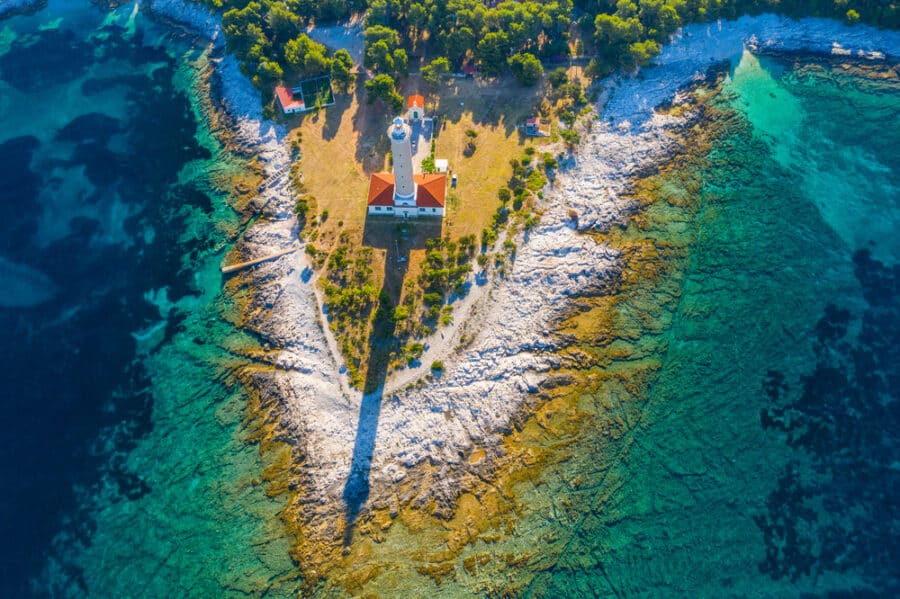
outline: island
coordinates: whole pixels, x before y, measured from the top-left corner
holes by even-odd
[[[10,550],[0,588],[9,596],[529,597],[666,595],[895,595],[898,379],[898,131],[900,34],[896,6],[851,0],[822,5],[660,0],[586,2],[171,0],[78,3],[48,0],[0,2],[0,142],[4,245],[0,258],[5,396],[15,409],[3,430]]]

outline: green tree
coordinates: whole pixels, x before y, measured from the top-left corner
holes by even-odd
[[[321,53],[317,51],[307,53],[304,59],[304,66],[303,73],[310,76],[323,74],[329,72],[331,67],[331,60],[327,58]]]
[[[539,60],[533,54],[527,53],[519,53],[512,56],[508,62],[514,76],[521,84],[528,86],[532,86],[536,84],[540,81],[543,74],[543,68]]]
[[[394,60],[391,49],[385,40],[379,40],[368,46],[364,58],[364,66],[377,72],[382,73],[390,73],[394,71],[395,67]]]
[[[352,60],[346,49],[341,49],[334,54],[331,66],[331,70],[332,80],[335,84],[338,90],[345,94],[349,89],[353,82],[353,76],[351,69],[353,65]]]
[[[392,28],[380,25],[365,28],[363,36],[365,45],[369,46],[383,40],[388,48],[392,50],[399,46],[400,41],[398,32]]]
[[[268,86],[282,79],[283,77],[283,71],[280,65],[274,61],[264,60],[258,66],[256,77],[254,77],[254,84],[261,86],[265,85]]]
[[[266,16],[266,21],[275,38],[283,42],[290,39],[297,34],[300,29],[301,23],[300,18],[283,4],[279,3],[267,4],[268,13]]]
[[[568,82],[568,76],[567,71],[565,67],[559,67],[551,71],[548,75],[548,81],[551,87],[556,88]]]
[[[380,74],[365,83],[367,95],[367,102],[371,103],[380,98],[393,112],[398,113],[402,108],[402,103],[403,99],[396,90],[394,79],[389,74]]]
[[[428,21],[428,13],[425,7],[419,3],[415,3],[410,5],[407,17],[408,29],[408,36],[412,44],[413,48],[417,48],[418,43],[422,36],[423,31]]]
[[[628,49],[631,59],[636,66],[646,65],[655,56],[659,53],[660,47],[655,41],[647,39],[641,42],[636,42],[629,45]]]
[[[449,33],[444,39],[444,52],[452,66],[458,66],[476,44],[476,40],[475,35],[472,29],[468,27],[462,27]]]
[[[681,24],[681,20],[675,7],[669,4],[666,4],[661,7],[657,17],[657,23],[662,35],[665,36],[675,31]]]
[[[250,2],[242,9],[232,8],[224,13],[222,19],[222,27],[226,37],[226,45],[228,49],[235,52],[240,57],[249,50],[254,43],[268,43],[261,27],[262,21],[262,5],[258,2]],[[253,26],[253,31],[248,29]]]
[[[631,0],[617,0],[615,15],[624,20],[639,16],[638,6]],[[645,0],[641,2],[642,8],[645,2],[649,5],[654,2],[659,2],[659,0]],[[656,9],[650,9],[653,13]]]
[[[400,47],[394,50],[392,57],[393,63],[393,70],[396,77],[406,77],[408,74],[408,57],[406,51]]]
[[[615,47],[637,42],[643,34],[643,26],[639,20],[635,17],[624,19],[616,15],[600,14],[595,18],[595,38],[598,44],[602,46],[610,46]]]
[[[428,83],[432,85],[437,85],[441,78],[450,71],[450,65],[449,60],[445,57],[438,57],[422,68],[423,79]]]
[[[284,47],[284,59],[287,67],[296,74],[317,74],[327,71],[329,65],[325,64],[327,50],[325,46],[311,39],[304,32],[287,42]],[[311,54],[314,58],[309,58]]]
[[[509,48],[509,41],[507,35],[502,32],[488,32],[478,44],[475,51],[475,55],[481,64],[481,69],[483,73],[489,76],[495,76],[500,74],[503,70],[506,63],[506,58]]]

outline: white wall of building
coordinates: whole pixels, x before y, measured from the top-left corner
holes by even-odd
[[[414,206],[410,207],[399,207],[369,206],[367,210],[369,215],[380,216],[394,216],[404,218],[433,217],[444,217],[444,208],[418,208]]]

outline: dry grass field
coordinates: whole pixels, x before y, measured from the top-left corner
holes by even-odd
[[[521,157],[525,145],[544,141],[523,136],[521,127],[525,119],[535,113],[542,97],[541,87],[524,88],[511,80],[488,82],[469,79],[447,79],[435,89],[430,89],[415,76],[410,76],[401,92],[405,94],[422,93],[426,98],[426,114],[438,117],[435,134],[436,157],[449,159],[451,172],[458,174],[458,188],[448,189],[446,214],[442,223],[441,234],[455,239],[470,234],[478,236],[498,207],[497,190],[506,184],[511,174],[509,158]],[[394,224],[377,221],[366,225],[366,200],[370,173],[389,169],[386,157],[389,147],[386,131],[393,116],[379,103],[367,105],[361,79],[352,95],[337,95],[335,105],[313,114],[292,117],[288,122],[300,136],[302,181],[308,193],[315,197],[318,215],[327,210],[327,220],[319,226],[315,247],[327,251],[335,247],[342,231],[352,246],[363,242],[364,232],[368,240],[379,240],[373,245],[384,261],[390,240],[396,234]],[[410,258],[401,268],[378,264],[388,272],[402,273],[405,279],[416,276],[423,251],[412,245],[401,252]],[[476,132],[474,154],[465,156],[468,129]],[[387,286],[396,291],[403,281],[390,281]],[[376,267],[376,276],[386,271]]]

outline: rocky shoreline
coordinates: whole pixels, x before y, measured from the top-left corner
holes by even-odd
[[[339,358],[330,350],[318,300],[307,275],[312,270],[303,251],[249,269],[228,283],[229,290],[244,288],[251,291],[240,322],[272,347],[240,375],[270,413],[270,434],[292,445],[294,461],[283,475],[296,500],[286,520],[297,519],[309,548],[298,556],[325,555],[341,546],[347,522],[379,510],[395,515],[405,505],[418,506],[440,517],[451,517],[461,491],[490,478],[494,469],[503,465],[505,435],[541,400],[542,388],[553,384],[553,372],[562,365],[555,352],[565,342],[553,333],[554,324],[569,311],[571,298],[615,283],[619,270],[617,250],[580,233],[624,224],[638,206],[628,198],[630,181],[679,151],[678,131],[690,122],[690,115],[657,115],[652,108],[675,98],[679,89],[704,76],[710,64],[739,57],[745,47],[873,55],[884,48],[897,48],[897,34],[818,19],[793,20],[768,15],[684,28],[642,77],[619,77],[607,82],[596,120],[569,168],[546,195],[542,220],[521,245],[509,276],[489,283],[477,305],[477,328],[456,355],[445,357],[446,372],[436,380],[383,396],[365,397],[346,388]],[[273,173],[290,163],[283,127],[263,120],[258,95],[230,55],[219,60],[215,75],[222,105],[233,120],[235,141],[259,158],[266,173]],[[288,183],[284,179],[263,192],[256,201],[260,216],[236,245],[241,259],[250,259],[291,247],[298,235]],[[143,3],[155,14],[188,27],[221,46],[218,18],[186,0],[154,0]],[[348,481],[363,481],[363,495],[353,497],[358,513],[347,513]]]

